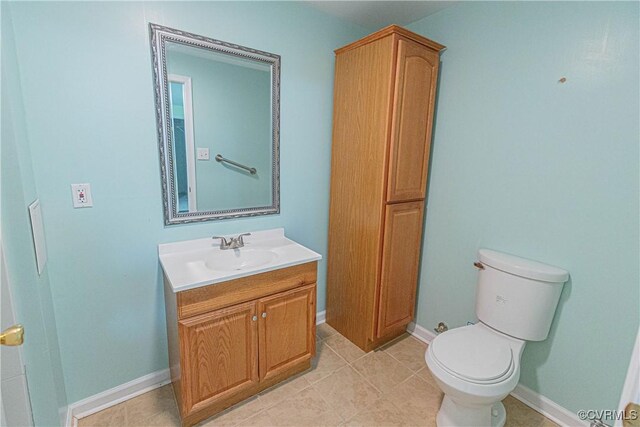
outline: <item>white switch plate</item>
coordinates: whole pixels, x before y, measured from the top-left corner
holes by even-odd
[[[72,192],[73,204],[74,208],[83,208],[92,207],[93,205],[92,197],[91,193],[90,184],[86,183],[82,184],[71,184]]]
[[[197,160],[209,160],[210,158],[209,152],[209,148],[197,148]]]

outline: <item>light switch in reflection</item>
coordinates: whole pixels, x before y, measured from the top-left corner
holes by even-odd
[[[29,211],[36,258],[38,274],[41,275],[47,260],[47,254],[41,208],[41,206],[38,198],[28,207]]]
[[[209,154],[209,148],[197,148],[197,160],[208,160],[210,159]]]

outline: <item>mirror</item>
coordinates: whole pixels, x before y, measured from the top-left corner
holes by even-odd
[[[280,56],[154,24],[150,24],[159,147],[160,151],[165,225],[279,213],[279,108]]]

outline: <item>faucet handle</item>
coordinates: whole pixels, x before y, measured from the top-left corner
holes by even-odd
[[[239,235],[238,235],[236,239],[242,245],[244,245],[243,236],[249,236],[252,234],[250,233],[243,233]]]
[[[219,236],[212,236],[212,239],[220,239],[220,248],[222,248],[229,245],[229,243],[226,239],[225,237]]]

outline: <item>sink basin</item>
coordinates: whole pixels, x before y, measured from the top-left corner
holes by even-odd
[[[253,232],[244,239],[244,247],[237,249],[222,250],[218,241],[206,238],[157,245],[160,263],[164,272],[164,277],[174,293],[236,279],[296,265],[321,260],[321,255],[287,238],[283,228]]]
[[[212,270],[227,271],[238,271],[258,267],[275,261],[278,255],[272,251],[240,248],[233,250],[223,250],[217,251],[205,260],[206,267]]]

